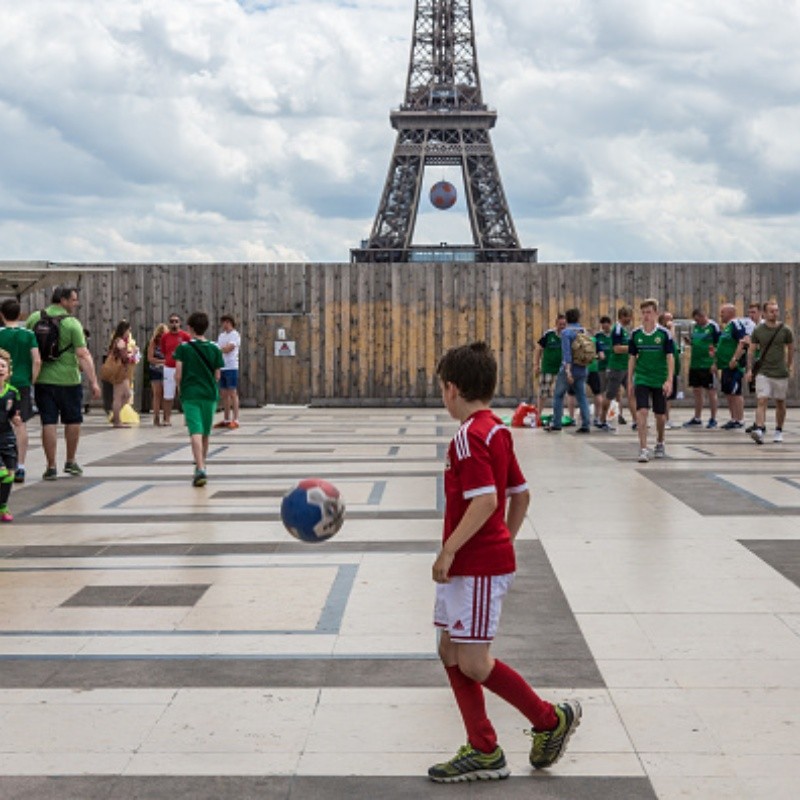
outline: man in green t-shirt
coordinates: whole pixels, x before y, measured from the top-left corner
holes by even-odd
[[[755,383],[757,402],[755,425],[750,435],[757,444],[764,444],[766,413],[770,398],[775,399],[775,432],[773,441],[779,443],[783,441],[783,429],[786,413],[786,399],[788,388],[788,381],[793,369],[794,349],[792,330],[779,321],[779,308],[777,302],[769,301],[764,304],[764,321],[756,327],[751,335],[750,344],[747,354],[747,373],[745,379],[749,382],[752,378],[756,363],[758,367]],[[758,355],[754,357],[754,350],[758,350]]]
[[[593,393],[594,413],[594,425],[602,430],[609,430],[609,426],[604,422],[607,411],[607,401],[605,397],[608,371],[608,362],[611,351],[611,332],[612,322],[610,316],[604,315],[600,317],[600,328],[593,336],[597,353],[596,359],[588,367],[587,384]]]
[[[720,389],[726,397],[731,417],[730,423],[726,423],[723,428],[744,428],[744,409],[743,386],[745,362],[745,353],[749,340],[744,325],[738,317],[734,304],[726,303],[721,306],[720,311],[721,333],[715,351],[715,362],[720,375]],[[731,423],[737,423],[734,427]]]
[[[628,329],[632,320],[632,309],[626,306],[618,308],[617,321],[610,331],[611,347],[608,355],[605,399],[604,408],[600,419],[601,427],[607,424],[607,417],[612,401],[617,400],[619,404],[618,423],[627,424],[622,414],[622,401],[621,392],[624,387],[627,398],[628,407],[633,419],[634,427],[636,423],[636,414],[635,397],[632,387],[627,383],[628,369],[628,347],[630,334]]]
[[[715,350],[721,331],[715,320],[710,319],[702,309],[696,308],[692,313],[694,324],[691,331],[691,337],[688,343],[690,348],[690,358],[688,378],[689,386],[692,390],[694,399],[694,416],[683,424],[683,428],[702,427],[703,392],[708,398],[710,417],[706,427],[712,429],[717,427],[718,398],[715,383],[716,372],[715,357]]]
[[[179,345],[174,352],[176,364],[175,382],[179,389],[195,465],[195,470],[192,483],[197,487],[203,487],[207,481],[206,465],[211,429],[219,398],[219,376],[224,363],[222,352],[216,343],[208,341],[204,336],[209,326],[209,317],[203,312],[193,312],[186,322],[192,339]]]
[[[536,405],[540,415],[544,408],[543,403],[545,399],[552,398],[556,377],[560,371],[562,360],[561,333],[566,327],[566,318],[564,314],[558,314],[556,319],[555,326],[545,331],[538,341],[534,357],[534,380],[537,385]]]
[[[42,424],[42,440],[47,466],[43,476],[43,480],[56,480],[57,426],[60,419],[65,431],[66,453],[64,472],[76,478],[84,473],[76,460],[82,420],[83,398],[81,370],[87,375],[93,398],[99,398],[101,394],[95,371],[94,361],[87,347],[83,327],[74,314],[79,305],[78,288],[70,286],[59,286],[53,292],[50,305],[44,311],[49,317],[59,317],[59,356],[53,361],[42,360],[41,369],[35,384],[34,393]],[[43,313],[37,310],[27,318],[26,327],[32,331]]]
[[[665,458],[665,443],[666,401],[673,389],[674,365],[674,346],[669,330],[658,324],[658,301],[650,297],[641,303],[642,325],[632,331],[628,347],[629,358],[628,373],[628,387],[633,386],[637,412],[637,430],[640,447],[639,462],[648,462],[650,458],[647,442],[648,415],[651,401],[656,421],[657,440],[654,452],[656,458]]]
[[[17,299],[9,298],[0,305],[0,316],[5,325],[0,331],[0,348],[8,352],[12,360],[13,368],[13,384],[19,395],[19,413],[20,421],[15,430],[17,445],[17,462],[14,477],[15,483],[23,483],[25,479],[25,463],[29,442],[27,422],[34,414],[33,408],[32,387],[39,375],[41,360],[36,339],[33,333],[19,323],[21,307]]]

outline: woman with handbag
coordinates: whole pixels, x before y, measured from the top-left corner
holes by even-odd
[[[120,417],[121,409],[131,400],[131,387],[130,380],[134,366],[138,359],[139,351],[131,335],[129,321],[121,320],[118,324],[112,337],[106,359],[101,370],[101,378],[107,381],[113,385],[113,395],[111,424],[116,428],[130,427],[123,423]]]
[[[155,329],[147,348],[147,360],[152,397],[153,423],[156,427],[161,425],[161,417],[163,394],[164,366],[165,361],[163,352],[161,348],[162,336],[169,330],[166,324],[160,323]]]

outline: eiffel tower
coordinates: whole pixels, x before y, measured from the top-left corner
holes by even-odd
[[[351,261],[358,262],[460,261],[473,262],[536,262],[537,250],[521,248],[505,196],[490,137],[498,114],[483,103],[477,60],[471,0],[416,0],[414,29],[404,104],[390,114],[391,126],[398,131],[396,142],[384,189],[370,237],[360,248],[351,250]],[[426,165],[461,165],[473,241],[472,245],[451,245],[411,246]]]

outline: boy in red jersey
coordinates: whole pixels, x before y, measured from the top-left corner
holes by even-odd
[[[490,655],[490,647],[498,626],[503,598],[512,583],[516,566],[513,541],[524,520],[529,503],[529,492],[515,455],[511,433],[489,407],[497,382],[497,363],[487,344],[479,342],[449,350],[437,366],[445,408],[462,425],[449,447],[445,475],[446,501],[443,544],[431,571],[437,584],[434,623],[440,630],[439,652],[465,725],[468,741],[450,761],[432,766],[427,773],[433,781],[445,783],[506,778],[510,773],[485,707],[483,686],[517,708],[532,723],[530,763],[536,769],[548,768],[560,758],[581,717],[581,705],[575,700],[554,705],[540,698],[520,674]]]

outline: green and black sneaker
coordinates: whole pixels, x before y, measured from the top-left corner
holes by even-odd
[[[452,783],[485,780],[497,780],[507,778],[510,774],[503,751],[499,746],[492,753],[484,753],[473,748],[469,743],[460,748],[455,756],[449,761],[437,764],[429,768],[428,773],[431,780],[441,783]]]
[[[83,471],[81,467],[75,462],[68,462],[70,461],[64,463],[64,472],[74,477],[79,477],[83,475]]]
[[[553,731],[530,731],[533,740],[530,755],[530,763],[536,769],[545,769],[556,763],[563,755],[570,737],[581,721],[582,711],[579,701],[574,700],[560,703],[554,707],[559,723]]]
[[[192,485],[195,487],[202,487],[206,485],[207,481],[207,475],[205,471],[198,468],[196,468],[194,474]]]

